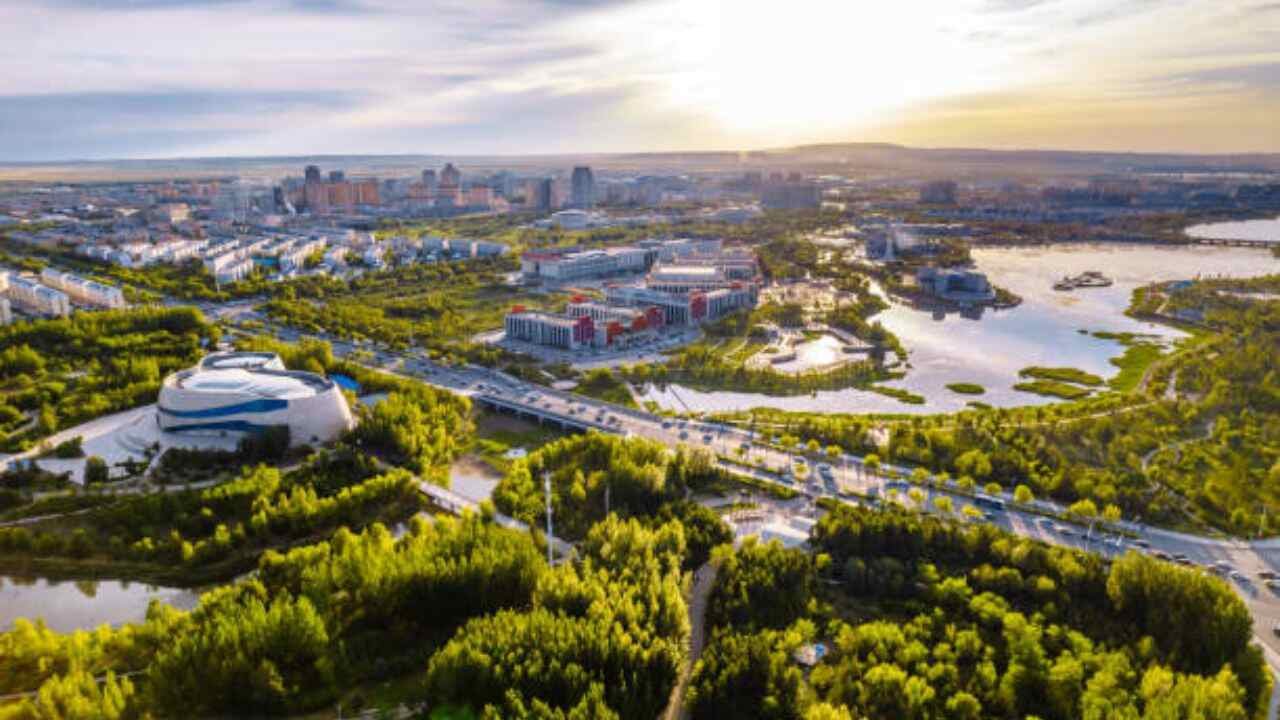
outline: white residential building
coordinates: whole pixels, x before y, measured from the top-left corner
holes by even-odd
[[[70,314],[70,301],[67,295],[61,291],[44,285],[32,278],[17,276],[11,276],[7,293],[10,300],[30,310],[47,315],[64,317]]]
[[[337,267],[345,264],[348,248],[344,246],[336,246],[328,249],[324,254],[323,259],[323,263],[331,267]]]
[[[120,288],[77,276],[73,274],[46,267],[41,273],[40,279],[44,284],[61,291],[80,302],[108,308],[120,308],[125,306],[125,299]]]
[[[12,323],[13,319],[10,302],[7,298],[0,297],[0,326],[8,325]]]
[[[252,260],[248,258],[239,258],[225,264],[220,265],[217,269],[212,270],[216,281],[219,283],[230,283],[243,279],[252,273],[255,266]]]

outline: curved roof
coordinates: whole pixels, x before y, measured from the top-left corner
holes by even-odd
[[[237,368],[266,368],[284,370],[284,365],[277,353],[263,352],[235,351],[237,352],[221,352],[208,355],[201,361],[200,366],[204,370]]]
[[[264,398],[288,399],[309,397],[332,388],[333,382],[321,376],[306,372],[233,367],[222,369],[208,369],[198,368],[178,373],[173,380],[175,387],[192,392],[223,393],[233,393]]]

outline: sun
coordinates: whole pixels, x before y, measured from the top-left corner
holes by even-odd
[[[640,66],[657,88],[658,100],[674,108],[697,107],[714,119],[722,132],[760,140],[818,136],[881,123],[919,103],[942,97],[993,90],[1005,81],[1000,72],[1003,58],[997,49],[976,41],[964,23],[972,21],[957,2],[864,2],[860,0],[822,0],[695,2],[640,4],[624,15],[614,14],[589,31],[619,64],[634,72]]]

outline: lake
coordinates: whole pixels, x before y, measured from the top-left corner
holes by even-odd
[[[1197,225],[1187,228],[1186,235],[1198,238],[1261,241],[1274,242],[1280,244],[1280,217],[1273,219],[1266,219],[1213,223]]]
[[[1023,303],[1012,309],[985,312],[976,320],[954,314],[936,315],[897,304],[874,318],[897,335],[908,350],[910,367],[905,378],[883,384],[922,394],[927,400],[924,405],[910,405],[872,392],[850,389],[787,397],[774,397],[755,393],[703,392],[684,387],[646,388],[639,398],[676,411],[730,411],[762,406],[797,411],[868,413],[932,413],[962,410],[971,399],[995,406],[1042,405],[1058,400],[1013,390],[1019,369],[1034,365],[1075,367],[1108,378],[1118,371],[1109,361],[1124,351],[1119,343],[1082,334],[1078,330],[1147,333],[1168,341],[1183,336],[1181,332],[1162,325],[1134,320],[1124,315],[1133,289],[1150,282],[1201,277],[1248,277],[1280,271],[1280,261],[1266,249],[1204,246],[1171,246],[1072,244],[1030,249],[976,248],[971,252],[978,269],[988,274],[990,281],[1023,297]],[[1088,270],[1100,270],[1115,282],[1110,287],[1055,291],[1051,284],[1064,275],[1076,275]],[[961,381],[985,386],[987,393],[977,396],[958,395],[944,386]]]
[[[62,632],[94,628],[106,623],[113,626],[144,620],[149,601],[157,599],[183,609],[193,608],[199,599],[198,591],[176,588],[157,587],[145,583],[111,580],[54,581],[43,579],[28,579],[0,576],[0,631],[11,629],[16,618],[24,617],[33,620],[40,616],[50,628]]]

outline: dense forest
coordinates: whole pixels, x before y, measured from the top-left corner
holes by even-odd
[[[1018,538],[989,525],[964,526],[897,510],[879,511],[833,505],[813,531],[814,554],[749,541],[736,551],[719,550],[720,569],[708,613],[712,637],[695,670],[691,703],[693,718],[1040,718],[1044,720],[1136,718],[1257,718],[1264,717],[1272,680],[1258,649],[1250,645],[1251,621],[1247,610],[1223,580],[1131,553],[1109,565],[1099,557]]]
[[[688,490],[707,490],[724,484],[730,476],[713,465],[707,453],[682,449],[672,452],[665,445],[649,440],[592,433],[567,437],[548,444],[513,465],[493,492],[493,501],[497,509],[534,527],[545,527],[544,475],[550,481],[554,532],[559,538],[575,541],[585,536],[587,530],[610,514],[637,518],[652,525],[674,519],[683,522],[692,565],[701,564],[709,555],[712,548],[731,539],[728,527],[710,510],[685,499]]]
[[[219,337],[218,327],[207,323],[199,311],[193,308],[144,307],[135,309],[77,313],[67,318],[18,323],[0,328],[0,451],[22,450],[49,434],[87,420],[154,401],[162,378],[172,371],[192,365]]]
[[[40,687],[37,697],[0,709],[0,718],[109,717],[200,717],[252,714],[287,714],[316,708],[338,699],[341,689],[376,677],[407,672],[424,664],[434,646],[444,642],[465,619],[509,607],[526,607],[546,565],[530,537],[499,528],[479,516],[460,520],[414,521],[405,535],[396,540],[379,524],[358,535],[341,528],[329,540],[281,554],[269,552],[261,560],[257,577],[204,593],[198,607],[187,614],[155,602],[142,624],[62,635],[21,620],[11,632],[0,634],[0,655],[9,660],[0,667],[0,694]],[[96,687],[90,678],[108,673],[143,673]]]
[[[144,623],[63,635],[24,620],[0,637],[0,694],[39,687],[37,695],[0,708],[0,718],[117,718],[296,714],[341,702],[357,711],[364,702],[360,688],[385,677],[416,678],[403,701],[434,717],[653,718],[664,707],[684,655],[689,626],[679,577],[686,546],[682,526],[676,521],[652,527],[612,516],[592,528],[580,544],[578,560],[549,570],[531,536],[496,526],[487,516],[470,515],[461,519],[415,520],[398,540],[379,524],[358,535],[342,528],[328,541],[262,557],[257,576],[205,593],[196,609],[186,613],[155,603]]]

